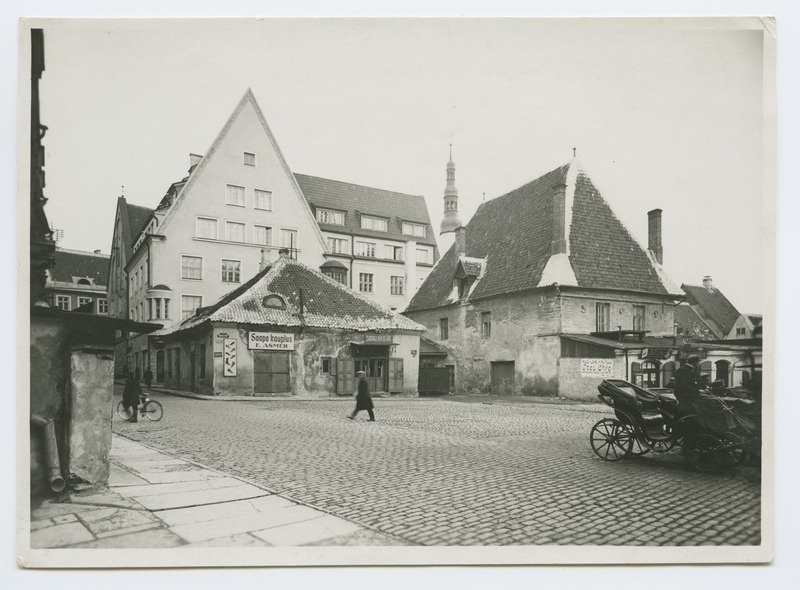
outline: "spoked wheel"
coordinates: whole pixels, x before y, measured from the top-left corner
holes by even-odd
[[[608,461],[618,461],[630,455],[634,439],[632,431],[618,420],[606,418],[597,422],[593,427],[590,433],[590,443],[594,452],[601,458]]]
[[[692,436],[688,436],[684,439],[683,448],[684,457],[691,467],[697,471],[705,473],[713,473],[718,471],[725,467],[728,463],[726,457],[728,453],[725,448],[725,442],[716,436],[709,434],[700,434]]]
[[[623,427],[627,429],[629,435],[631,440],[631,445],[629,453],[632,456],[641,456],[646,454],[650,452],[651,450],[647,443],[643,444],[636,436],[635,432],[631,426],[623,424]]]
[[[146,402],[146,403],[142,412],[149,420],[154,421],[159,421],[163,416],[163,408],[160,402],[154,400],[150,400]]]
[[[132,419],[135,409],[134,407],[125,407],[121,400],[116,407],[116,412],[120,419],[125,421],[129,421]]]
[[[664,440],[659,440],[647,439],[647,443],[650,449],[657,453],[664,453],[668,452],[674,448],[675,444],[675,440],[671,438]]]

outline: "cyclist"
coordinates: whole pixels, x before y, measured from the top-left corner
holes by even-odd
[[[133,374],[128,370],[126,373],[126,377],[123,395],[123,405],[127,412],[128,408],[132,408],[132,416],[130,419],[131,422],[137,422],[139,410],[138,406],[143,396],[140,384],[134,378]]]

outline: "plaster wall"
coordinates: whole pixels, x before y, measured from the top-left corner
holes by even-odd
[[[617,330],[620,325],[623,330],[632,330],[634,305],[645,305],[645,322],[644,329],[650,332],[649,336],[672,336],[674,329],[674,308],[671,303],[658,298],[642,294],[614,293],[575,293],[568,291],[562,296],[562,332],[586,334],[596,331],[596,303],[609,303],[611,314],[609,331]]]

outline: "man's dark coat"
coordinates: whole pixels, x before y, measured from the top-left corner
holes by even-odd
[[[359,380],[358,387],[358,392],[356,398],[356,410],[364,410],[373,409],[373,402],[368,387],[367,379],[363,377]]]

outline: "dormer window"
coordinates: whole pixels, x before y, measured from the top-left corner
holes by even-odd
[[[317,221],[321,223],[337,225],[344,225],[344,214],[343,212],[326,209],[317,209]]]
[[[278,295],[269,295],[264,297],[262,301],[262,306],[266,308],[273,309],[277,309],[282,310],[286,308],[286,304],[282,297]]]
[[[82,278],[77,281],[77,285],[79,286],[83,286],[90,287],[91,285],[91,281],[86,278]]]
[[[420,237],[426,237],[426,226],[421,224],[407,222],[403,222],[401,228],[402,234],[411,236]]]
[[[388,221],[386,218],[382,218],[365,215],[361,215],[361,228],[375,231],[388,232]]]
[[[255,153],[245,152],[244,153],[244,165],[251,166],[255,167],[256,163],[256,157]]]

